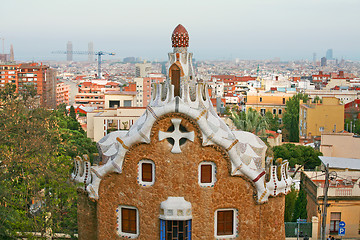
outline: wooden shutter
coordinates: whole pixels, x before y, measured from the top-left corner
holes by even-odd
[[[121,218],[122,223],[122,227],[121,231],[127,233],[131,233],[135,234],[137,233],[136,214],[136,209],[122,208],[121,209],[121,214],[122,220]]]
[[[145,182],[152,182],[152,164],[150,163],[142,163],[142,181]]]
[[[201,165],[201,183],[211,183],[212,181],[212,165],[208,164]]]
[[[227,210],[223,211],[218,211],[217,214],[217,235],[233,235],[233,223],[234,211],[232,210]]]
[[[172,70],[171,71],[171,84],[174,85],[174,96],[180,96],[180,69],[174,69]]]

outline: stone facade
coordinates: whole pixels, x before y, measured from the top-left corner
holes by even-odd
[[[87,193],[83,190],[82,189],[78,189],[78,207],[77,211],[78,219],[78,229],[79,239],[94,240],[98,239],[97,234],[97,225],[98,221],[97,216],[97,204],[95,201],[91,201],[88,197]]]
[[[223,148],[216,146],[203,146],[199,127],[192,119],[182,114],[166,114],[158,120],[154,125],[151,132],[151,144],[139,144],[132,147],[125,156],[122,174],[112,173],[105,176],[100,184],[99,193],[99,199],[97,203],[97,239],[124,239],[117,234],[117,214],[116,210],[119,205],[135,206],[139,212],[140,227],[138,239],[159,239],[160,233],[159,207],[161,202],[166,200],[170,196],[181,196],[192,204],[192,235],[193,239],[214,239],[214,218],[216,209],[231,208],[238,210],[237,239],[284,239],[285,235],[283,222],[284,206],[284,196],[276,199],[270,198],[266,204],[257,204],[254,197],[256,193],[251,182],[246,178],[230,176],[231,170],[227,153]],[[165,140],[158,141],[159,130],[165,131],[172,125],[171,121],[174,117],[182,119],[181,123],[189,132],[194,131],[195,135],[194,142],[188,141],[181,146],[182,154],[170,154],[172,145]],[[204,161],[210,161],[215,163],[217,168],[216,177],[217,181],[213,187],[201,187],[198,183],[198,165]],[[142,186],[137,182],[138,172],[138,162],[144,159],[152,160],[155,164],[155,183],[151,186]],[[84,236],[80,234],[81,239],[89,239]],[[81,234],[87,231],[82,231],[78,230]],[[85,228],[91,231],[86,224]]]
[[[97,239],[119,239],[132,238],[148,240],[158,239],[165,240],[168,234],[172,235],[171,239],[185,240],[196,239],[284,239],[284,195],[289,191],[292,180],[287,173],[288,162],[284,162],[279,166],[270,166],[264,170],[266,145],[254,134],[241,131],[231,131],[216,113],[210,100],[206,84],[196,82],[193,76],[193,66],[186,47],[175,45],[173,53],[169,53],[169,75],[166,83],[153,85],[151,100],[144,113],[127,132],[113,132],[107,135],[98,142],[101,163],[91,167],[85,157],[76,159],[74,172],[71,177],[77,182],[85,183],[89,198],[97,202],[92,203],[82,195],[79,199],[79,239],[87,239],[91,236]],[[185,228],[179,228],[180,224],[184,224]],[[88,217],[89,225],[84,223]]]

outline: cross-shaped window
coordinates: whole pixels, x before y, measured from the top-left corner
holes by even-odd
[[[185,127],[184,127],[180,124],[182,120],[183,119],[178,119],[174,118],[176,119],[171,119],[172,124],[174,124],[166,131],[168,132],[159,131],[159,141],[163,141],[161,140],[166,139],[170,142],[169,143],[173,145],[173,147],[171,151],[173,153],[181,153],[180,145],[184,144],[185,143],[187,139],[193,142],[194,140],[194,131],[190,132],[187,131]]]

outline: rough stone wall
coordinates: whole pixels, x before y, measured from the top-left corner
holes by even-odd
[[[238,210],[238,235],[236,239],[258,240],[263,239],[285,239],[285,232],[283,223],[284,205],[284,197],[271,198],[268,202],[262,205],[257,204],[254,197],[254,188],[249,181],[240,177],[230,177],[230,164],[226,152],[219,147],[201,147],[202,138],[198,127],[194,121],[182,114],[169,114],[162,117],[154,124],[151,134],[151,143],[132,146],[125,158],[121,174],[112,173],[104,177],[100,185],[97,209],[98,225],[98,239],[125,239],[117,236],[117,217],[116,208],[120,205],[134,206],[138,209],[140,221],[140,234],[138,239],[159,239],[159,217],[160,203],[170,196],[177,197],[183,197],[192,204],[192,239],[214,239],[214,222],[215,210],[223,208],[234,208]],[[170,151],[172,147],[167,140],[158,141],[158,130],[165,131],[172,125],[171,121],[173,117],[182,118],[181,124],[189,131],[195,131],[195,142],[188,141],[181,147],[182,153],[173,155]],[[201,187],[198,183],[198,166],[201,161],[212,161],[216,164],[217,170],[216,176],[217,180],[214,187]],[[151,159],[155,164],[155,182],[153,186],[140,186],[137,181],[138,162],[143,159]]]
[[[78,189],[78,206],[77,210],[78,224],[78,230],[79,240],[96,240],[97,238],[97,203],[90,200],[86,191]]]

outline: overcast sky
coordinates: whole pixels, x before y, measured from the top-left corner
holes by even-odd
[[[72,41],[74,50],[87,50],[88,42],[93,41],[95,50],[115,52],[117,56],[106,56],[105,59],[133,56],[153,60],[167,60],[167,52],[171,51],[171,33],[180,22],[188,30],[190,37],[190,49],[196,59],[268,59],[279,57],[283,60],[312,59],[312,53],[317,52],[317,58],[324,56],[327,49],[332,48],[336,58],[360,60],[360,0],[183,0],[179,1],[165,0],[24,0],[2,1],[0,17],[0,38],[5,38],[5,52],[9,52],[10,44],[14,44],[15,60],[36,60],[66,59],[66,55],[53,55],[50,51],[65,50],[67,41]],[[78,56],[74,56],[74,60],[82,59]]]

